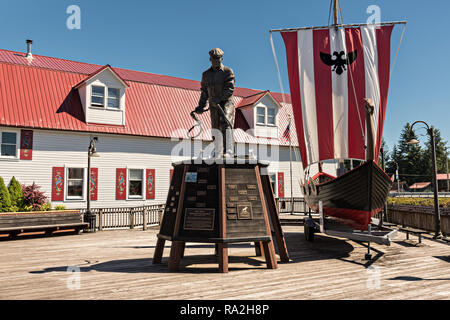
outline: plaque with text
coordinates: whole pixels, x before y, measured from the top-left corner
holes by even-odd
[[[214,221],[215,209],[205,208],[186,208],[185,212],[184,223],[184,229],[187,230],[212,231],[214,228]]]
[[[253,218],[252,207],[250,203],[245,203],[243,204],[238,204],[237,207],[238,219],[241,220],[250,220]]]

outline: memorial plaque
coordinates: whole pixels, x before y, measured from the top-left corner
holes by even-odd
[[[252,190],[256,190],[257,188],[257,186],[255,185],[247,185],[247,189]]]
[[[205,208],[206,207],[206,203],[196,203],[196,207],[199,208]]]
[[[258,199],[258,197],[256,196],[248,196],[248,200],[251,201],[257,201]]]
[[[245,203],[243,204],[238,204],[237,207],[238,219],[241,220],[250,220],[253,218],[252,207],[250,203]]]
[[[236,206],[236,203],[230,202],[227,203],[227,208],[232,208]]]
[[[191,197],[187,197],[187,201],[191,202],[195,202],[197,199],[197,197],[193,196]]]
[[[235,202],[239,201],[239,197],[234,196],[230,196],[229,199],[229,201],[234,202]]]
[[[237,214],[228,214],[227,216],[228,220],[237,220],[238,218]]]
[[[200,167],[199,169],[198,167],[198,172],[201,173],[207,173],[209,172],[209,168],[207,167]]]
[[[237,210],[235,206],[234,208],[227,208],[227,213],[233,214],[237,214]]]
[[[238,194],[241,195],[247,195],[247,190],[238,190]]]
[[[186,183],[196,183],[197,181],[197,172],[188,172],[186,173],[186,177],[185,179]]]
[[[171,201],[175,201],[176,199],[176,197],[171,197]]]
[[[208,185],[207,188],[209,190],[216,190],[217,189],[216,185]]]
[[[176,204],[173,202],[171,202],[170,205],[172,207]]]
[[[228,187],[228,189],[232,190],[236,190],[237,189],[237,185],[234,185],[230,184],[226,187]]]
[[[201,184],[207,184],[207,179],[198,179],[198,183]]]
[[[212,231],[214,228],[214,221],[215,209],[205,208],[186,208],[185,212],[184,223],[184,229],[187,230]]]
[[[205,191],[197,191],[197,196],[206,196],[207,194],[207,192]]]

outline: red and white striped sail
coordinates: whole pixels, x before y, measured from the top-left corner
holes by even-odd
[[[390,68],[390,41],[393,25],[375,28],[371,26],[321,29],[309,29],[281,32],[285,44],[292,102],[301,156],[304,168],[313,163],[330,159],[358,159],[365,160],[365,147],[367,138],[364,105],[364,98],[371,98],[375,105],[373,120],[375,136],[375,159],[378,158],[383,132],[388,95]]]

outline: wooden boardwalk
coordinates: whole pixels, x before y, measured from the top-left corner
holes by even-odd
[[[249,244],[230,245],[230,272],[224,275],[217,272],[217,259],[212,245],[188,243],[181,265],[181,272],[175,273],[168,272],[167,263],[170,248],[166,247],[162,265],[152,265],[152,258],[158,230],[152,229],[146,231],[134,230],[105,231],[89,234],[24,239],[13,241],[0,241],[0,299],[172,299],[176,300],[195,299],[262,299],[266,300],[335,299],[450,299],[450,245],[426,239],[417,247],[414,235],[411,241],[404,241],[405,235],[400,233],[391,247],[373,245],[374,261],[368,262],[363,259],[367,249],[361,244],[352,241],[317,235],[314,244],[304,241],[302,226],[283,226],[291,262],[286,264],[280,264],[276,270],[266,270],[264,258],[255,257],[254,247]],[[79,271],[71,274],[71,270]]]

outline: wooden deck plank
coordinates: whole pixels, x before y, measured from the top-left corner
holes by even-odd
[[[401,234],[390,247],[372,245],[373,256],[378,258],[370,265],[363,259],[367,247],[353,241],[333,238],[318,234],[314,243],[304,241],[302,226],[283,226],[291,263],[278,263],[278,269],[267,270],[264,257],[256,257],[253,243],[229,245],[229,274],[220,274],[217,270],[217,258],[214,254],[214,245],[187,243],[184,258],[180,262],[180,272],[169,272],[168,265],[170,242],[166,243],[161,265],[151,264],[156,244],[157,229],[104,231],[93,234],[72,235],[57,237],[35,238],[10,241],[0,241],[0,299],[42,299],[46,300],[63,299],[192,299],[280,299],[284,300],[315,299],[450,299],[450,284],[449,245],[424,238],[421,246],[415,246],[413,241],[405,241]],[[78,266],[80,270],[80,289],[71,290],[66,286],[72,274],[67,273],[67,266]],[[368,278],[374,275],[373,270],[379,270],[379,287],[368,287]]]

